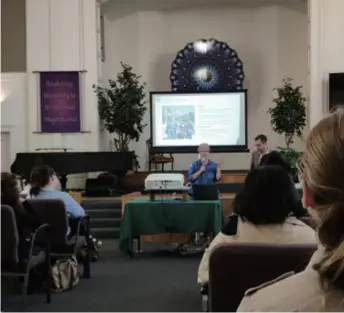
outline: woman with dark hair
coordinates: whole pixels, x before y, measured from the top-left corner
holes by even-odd
[[[302,217],[308,215],[307,210],[303,208],[300,195],[296,189],[293,178],[290,173],[291,169],[289,163],[285,159],[280,152],[276,151],[272,151],[267,154],[263,155],[260,162],[260,166],[279,166],[289,173],[290,181],[290,187],[289,187],[291,195],[290,197],[291,205],[291,211],[297,218]]]
[[[85,213],[84,209],[67,193],[59,190],[61,187],[60,182],[55,172],[52,168],[45,166],[35,168],[30,175],[30,183],[31,187],[30,192],[30,197],[40,199],[59,199],[63,201],[65,205],[66,211],[72,220],[73,219],[83,217]]]
[[[289,215],[291,210],[290,195],[289,187],[290,181],[288,174],[284,169],[278,166],[261,166],[249,172],[245,181],[243,192],[237,195],[234,201],[233,206],[234,215],[228,218],[228,222],[220,233],[214,238],[209,247],[205,252],[199,267],[198,276],[198,283],[203,285],[208,283],[209,277],[208,270],[210,253],[219,243],[242,242],[274,243],[278,242],[282,244],[301,243],[316,243],[315,233],[312,229],[294,217]]]
[[[84,210],[67,192],[60,191],[61,185],[59,180],[54,170],[47,166],[41,166],[33,170],[30,176],[30,183],[31,187],[29,196],[32,198],[41,199],[58,199],[63,201],[67,213],[69,218],[69,222],[70,226],[67,231],[67,235],[71,237],[75,234],[77,226],[76,220],[82,217],[86,214]],[[92,254],[92,259],[95,260],[99,258],[97,249],[102,246],[102,242],[98,240],[91,235],[89,235],[93,243],[91,247]],[[80,234],[84,236],[84,228],[80,228]]]
[[[299,174],[299,180],[303,189],[303,204],[308,210],[317,225],[317,234],[320,244],[305,270],[296,274],[290,273],[289,277],[285,275],[254,289],[248,290],[237,311],[248,312],[344,312],[344,306],[344,178],[344,108],[341,108],[323,119],[311,130],[306,142],[306,148],[298,166]]]
[[[276,151],[272,151],[268,153],[263,155],[260,161],[260,166],[268,165],[272,165],[279,166],[286,170],[289,174],[290,172],[290,166],[288,162],[285,159],[280,152]]]
[[[16,220],[19,238],[19,250],[20,256],[22,253],[26,256],[27,251],[29,248],[29,243],[27,239],[33,230],[37,228],[41,224],[35,213],[31,211],[28,207],[24,206],[20,199],[18,185],[15,175],[5,172],[1,172],[1,204],[7,205],[12,207],[14,211]]]
[[[1,203],[7,205],[11,206],[14,209],[18,208],[18,204],[20,204],[19,195],[18,183],[16,178],[15,175],[7,172],[2,172],[1,175]]]

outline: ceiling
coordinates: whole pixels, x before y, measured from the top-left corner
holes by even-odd
[[[140,11],[151,11],[168,10],[189,9],[202,6],[205,7],[229,5],[244,7],[258,7],[270,5],[282,5],[295,8],[297,10],[301,10],[306,13],[307,11],[307,0],[99,0],[102,4],[102,12],[110,19]]]

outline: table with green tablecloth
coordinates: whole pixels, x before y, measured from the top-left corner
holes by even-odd
[[[130,201],[126,204],[124,214],[122,221],[120,237],[120,248],[123,253],[130,254],[133,252],[133,245],[132,238],[141,235],[149,235],[167,233],[180,233],[191,234],[199,232],[213,233],[217,233],[221,231],[224,221],[224,217],[220,200],[214,201],[199,201],[190,199],[186,200],[165,199],[153,201],[145,198],[138,198]]]

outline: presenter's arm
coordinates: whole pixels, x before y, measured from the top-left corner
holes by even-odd
[[[187,177],[190,183],[194,182],[201,174],[204,170],[204,166],[203,166],[197,171],[194,163],[192,163],[189,168]]]
[[[217,165],[216,176],[216,181],[219,181],[221,178],[221,169],[219,165]]]

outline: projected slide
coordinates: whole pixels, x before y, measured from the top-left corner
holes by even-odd
[[[245,104],[246,106],[245,92],[234,92],[232,93],[205,93],[183,94],[168,93],[162,94],[152,94],[151,100],[152,134],[152,141],[153,147],[176,147],[197,146],[201,143],[207,142],[212,146],[246,146],[246,125]]]

